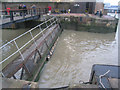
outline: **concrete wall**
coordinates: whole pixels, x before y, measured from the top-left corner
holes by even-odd
[[[116,29],[118,21],[117,19],[112,19],[112,18],[108,20],[108,19],[99,18],[87,17],[81,17],[77,16],[79,17],[69,16],[71,17],[65,16],[59,16],[61,17],[57,16],[60,18],[62,27],[64,28],[62,29],[70,30],[85,31],[89,32],[102,33],[111,33],[116,32]]]

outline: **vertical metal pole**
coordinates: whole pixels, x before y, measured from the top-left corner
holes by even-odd
[[[30,77],[31,75],[31,74],[29,70],[26,66],[27,65],[23,64],[25,71],[27,72]]]
[[[41,31],[43,36],[44,36],[44,32],[43,34],[41,26],[39,26],[40,30],[40,33]]]
[[[14,74],[13,77],[15,79],[17,79]]]
[[[46,23],[47,28],[48,27],[47,22]],[[45,20],[46,21],[46,17]]]
[[[31,15],[31,9],[29,9],[29,15]]]
[[[50,25],[52,23],[50,19]]]
[[[13,21],[14,20],[13,16],[13,12],[11,10],[10,13],[10,21]]]
[[[31,15],[32,17],[32,9],[30,9]]]
[[[50,24],[52,27],[53,24],[51,20],[50,19]],[[51,34],[51,40],[52,38],[52,32]]]
[[[41,26],[39,26],[40,30],[41,33],[42,31],[42,35],[44,38],[44,32],[43,34]],[[43,49],[43,45],[40,52],[42,53]]]
[[[36,9],[37,13],[38,16],[38,9]]]
[[[24,69],[24,68],[23,66],[21,73],[20,80],[22,80]]]
[[[33,38],[34,38],[31,32],[30,30],[30,32],[31,36],[36,46],[37,49],[37,44]]]
[[[1,70],[1,74],[4,78],[5,76],[2,72]]]
[[[23,10],[23,18],[25,18],[25,10]]]
[[[16,46],[17,50],[18,48],[19,53],[24,61],[24,58],[17,44],[15,40],[14,41],[14,42]]]
[[[39,7],[39,16],[41,14],[40,11],[41,11]]]
[[[6,3],[2,4],[4,5],[5,13],[5,15],[7,15],[7,11],[5,10],[7,10],[6,5]]]
[[[57,25],[57,18],[55,18],[55,21]]]
[[[45,38],[44,41],[45,39],[45,43],[47,47],[48,49],[49,47],[49,45],[48,47],[47,42]],[[43,37],[45,37],[45,34],[44,36],[43,31],[42,33]],[[41,32],[42,30],[40,26],[39,25]]]
[[[41,60],[42,55],[41,57],[41,55],[38,49],[37,48],[38,55],[39,54]]]

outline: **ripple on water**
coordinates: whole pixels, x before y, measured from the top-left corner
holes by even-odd
[[[115,33],[103,34],[96,33],[82,32],[75,31],[69,30],[64,30],[62,34],[57,45],[54,53],[52,57],[49,62],[45,65],[45,69],[44,69],[40,79],[39,82],[40,84],[38,85],[42,88],[47,87],[58,87],[67,85],[73,83],[77,83],[81,80],[84,81],[88,81],[90,76],[91,70],[93,64],[112,64],[116,65],[118,64],[117,59],[117,47],[115,42],[116,42],[114,38],[115,38]],[[44,80],[44,84],[42,80],[43,79],[45,79]],[[43,78],[48,78],[46,79]]]

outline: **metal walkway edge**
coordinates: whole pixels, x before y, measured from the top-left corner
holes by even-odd
[[[8,45],[12,43],[14,43],[17,49],[17,51],[16,51],[0,62],[3,66],[3,68],[1,72],[2,76],[5,77],[9,78],[13,77],[14,79],[18,78],[14,75],[17,73],[20,73],[19,79],[23,79],[23,74],[27,75],[27,78],[25,78],[26,80],[29,76],[29,78],[34,76],[34,70],[41,66],[37,66],[45,60],[40,60],[43,58],[41,57],[46,57],[47,54],[46,51],[49,51],[51,43],[53,43],[54,39],[59,31],[61,31],[58,20],[56,17],[54,17],[50,18],[50,19],[46,21],[41,24],[40,24],[26,32],[12,40],[6,44],[1,47],[0,46],[0,50],[1,50],[7,46]],[[24,44],[24,45],[20,47],[18,46],[16,40],[26,35],[27,34],[31,35],[31,39]],[[35,35],[34,36],[32,32],[35,30],[40,30],[38,31],[40,32]],[[11,61],[10,59],[14,56],[17,56]],[[43,30],[42,25],[46,25],[46,26]],[[16,54],[20,53],[19,54],[19,55]],[[27,73],[24,73],[25,72]]]

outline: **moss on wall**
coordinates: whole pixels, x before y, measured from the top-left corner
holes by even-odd
[[[75,30],[80,31],[85,31],[99,33],[107,33],[116,32],[116,29],[118,21],[117,19],[111,20],[106,20],[93,18],[87,17],[75,17],[71,16],[73,17],[59,17],[61,21],[61,26],[62,24],[63,29]]]

